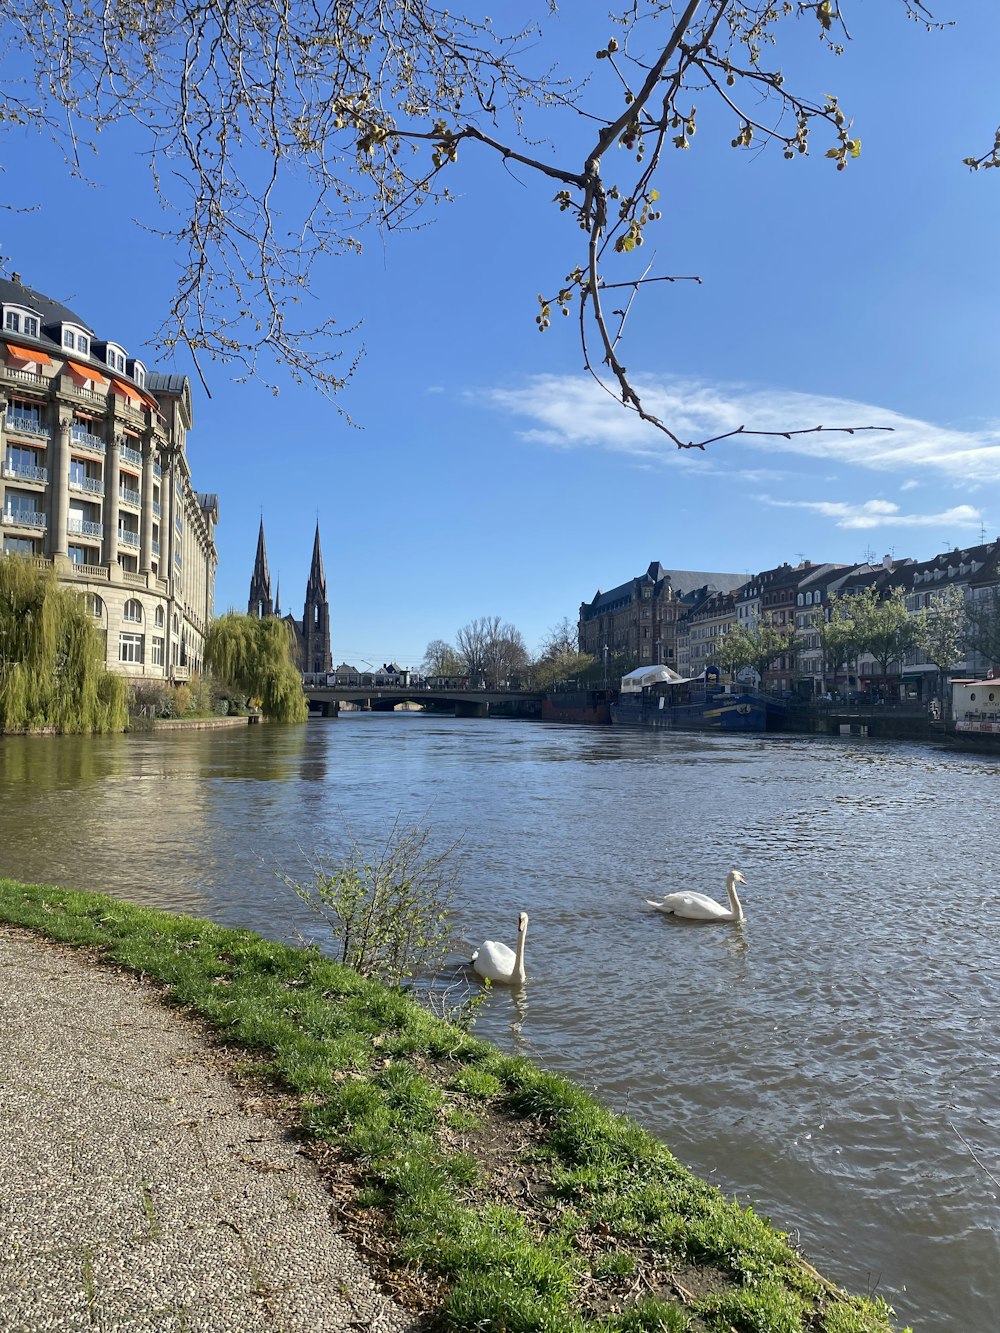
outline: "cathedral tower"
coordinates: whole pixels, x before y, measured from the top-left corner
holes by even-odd
[[[261,517],[255,564],[250,585],[248,605],[248,615],[261,619],[274,614],[274,605],[272,601],[270,580],[266,553],[263,522]]]
[[[301,668],[306,673],[327,673],[333,670],[330,642],[330,614],[320,544],[319,526],[317,521],[311,567],[306,591],[301,633]]]

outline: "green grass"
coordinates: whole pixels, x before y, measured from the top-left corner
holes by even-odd
[[[771,1225],[694,1176],[657,1140],[623,1117],[615,1116],[575,1084],[511,1057],[422,1010],[403,994],[363,979],[317,953],[269,941],[251,932],[138,907],[97,895],[0,880],[0,918],[67,943],[95,948],[108,961],[144,974],[165,986],[165,998],[200,1015],[225,1043],[255,1054],[254,1066],[296,1101],[305,1132],[332,1145],[357,1181],[356,1210],[381,1211],[386,1264],[426,1278],[427,1299],[444,1329],[540,1333],[713,1333],[890,1333],[893,1313],[883,1302],[849,1297],[818,1275]]]

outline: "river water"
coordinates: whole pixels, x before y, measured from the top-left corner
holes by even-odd
[[[515,941],[518,910],[530,913],[524,993],[496,989],[476,1023],[478,1033],[572,1076],[655,1132],[692,1168],[771,1217],[826,1274],[857,1292],[882,1294],[919,1333],[994,1333],[1000,1323],[1000,1067],[1000,911],[994,889],[1000,759],[849,738],[726,737],[407,715],[356,714],[299,727],[177,732],[97,739],[0,738],[0,874],[102,891],[282,937],[315,936],[319,924],[281,883],[277,870],[305,880],[313,853],[343,851],[349,833],[370,849],[396,820],[428,826],[436,847],[459,839],[458,924],[470,948],[486,937]],[[644,898],[691,887],[724,899],[723,877],[733,863],[747,876],[744,925],[680,923],[647,909]]]

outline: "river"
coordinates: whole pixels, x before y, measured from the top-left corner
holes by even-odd
[[[881,1294],[918,1333],[995,1333],[1000,1307],[1000,1066],[1000,913],[994,889],[1000,759],[859,739],[696,735],[410,715],[347,714],[301,727],[172,732],[118,738],[0,738],[0,874],[97,890],[282,937],[315,936],[319,924],[282,884],[278,871],[306,880],[314,852],[341,853],[349,833],[366,849],[385,836],[394,819],[429,826],[436,847],[459,839],[460,885],[456,906],[464,950],[491,936],[514,944],[518,910],[530,913],[523,997],[497,988],[477,1021],[478,1033],[573,1077],[656,1133],[692,1168],[771,1217],[823,1272],[856,1292]],[[647,909],[644,898],[691,887],[724,899],[723,877],[733,863],[747,876],[744,925],[681,923]]]

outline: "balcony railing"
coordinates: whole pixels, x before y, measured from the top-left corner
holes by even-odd
[[[155,539],[151,539],[151,545],[152,555],[155,557],[159,557],[160,553],[160,542]]]
[[[103,537],[103,523],[71,517],[67,521],[67,530],[70,534],[87,536],[99,539]]]
[[[51,434],[49,428],[33,416],[10,411],[6,415],[6,431],[14,431],[24,434],[49,439]]]
[[[47,528],[47,516],[43,513],[22,509],[6,509],[3,514],[3,520],[5,524],[16,526],[39,528]]]
[[[101,478],[92,477],[84,475],[75,477],[71,475],[69,483],[71,489],[79,489],[102,497],[104,493],[104,484]]]
[[[139,491],[124,487],[119,487],[119,499],[132,506],[137,507],[141,507],[141,496]]]
[[[142,462],[142,456],[140,452],[124,444],[119,444],[119,455],[122,460],[136,465],[141,466]]]
[[[159,519],[161,516],[161,507],[160,502],[154,500],[152,503],[152,511],[154,518]]]
[[[152,467],[154,477],[158,479],[162,478],[162,468],[160,463],[154,461]]]
[[[5,477],[23,480],[46,483],[48,475],[46,468],[28,464],[6,461],[3,466],[3,473]]]
[[[17,368],[4,364],[0,364],[0,373],[6,378],[39,385],[44,380],[39,367],[34,366],[30,368]]]
[[[106,453],[106,443],[103,438],[88,431],[83,426],[73,425],[71,429],[71,439],[73,444],[102,454]]]
[[[120,543],[127,546],[138,548],[140,544],[140,537],[138,533],[124,528],[119,528],[118,533],[118,538]]]
[[[76,576],[93,580],[110,581],[110,570],[105,566],[96,565],[82,562],[74,562],[73,571]]]

